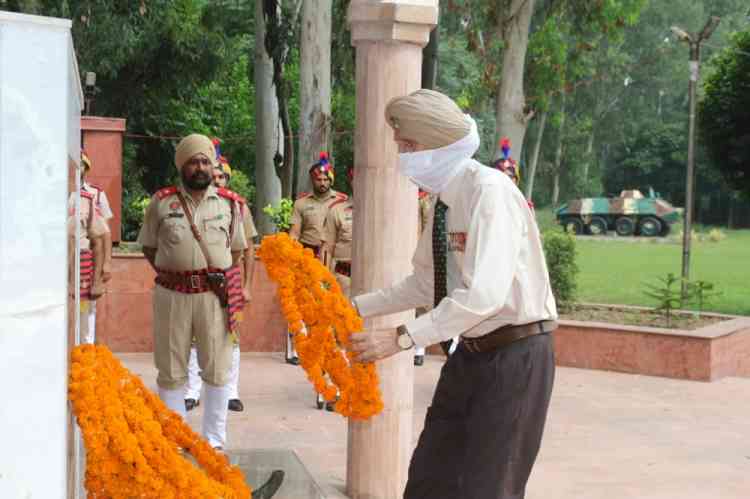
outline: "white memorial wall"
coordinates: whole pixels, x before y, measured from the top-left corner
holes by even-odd
[[[75,173],[79,161],[81,89],[70,30],[71,21],[0,12],[0,498],[60,498],[68,496],[68,462],[70,431],[67,398],[68,348],[73,341],[68,328],[68,242],[66,227],[69,171]]]

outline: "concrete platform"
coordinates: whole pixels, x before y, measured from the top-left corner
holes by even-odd
[[[710,383],[568,368],[558,368],[547,427],[540,455],[529,483],[526,499],[747,499],[750,495],[750,379],[726,378]],[[327,498],[342,498],[346,473],[346,421],[340,416],[315,409],[313,393],[301,369],[284,363],[281,354],[243,354],[239,389],[246,408],[244,413],[230,413],[228,449],[293,449],[310,471]],[[438,358],[428,357],[423,367],[415,368],[414,437],[416,442],[442,363]],[[151,354],[117,354],[132,371],[143,376],[148,386],[155,387],[155,373]],[[201,411],[200,407],[188,414],[192,428],[199,429]]]

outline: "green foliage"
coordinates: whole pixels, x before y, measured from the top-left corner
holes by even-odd
[[[683,301],[682,291],[680,286],[681,280],[672,273],[668,273],[666,277],[661,277],[657,278],[658,284],[652,284],[648,283],[644,284],[644,294],[649,297],[657,301],[658,305],[655,309],[663,313],[667,327],[671,327],[671,321],[674,309],[678,308]]]
[[[240,170],[233,170],[231,178],[227,188],[239,194],[243,197],[252,205],[252,203],[255,198],[255,186],[251,184],[250,180],[245,173]]]
[[[270,204],[263,208],[263,212],[270,217],[272,221],[275,225],[278,231],[288,231],[291,227],[291,218],[294,202],[288,198],[282,198],[279,207],[274,207]]]
[[[565,308],[574,302],[577,292],[577,278],[579,270],[576,260],[577,253],[575,237],[559,230],[551,229],[542,233],[544,251],[553,293],[560,308]]]
[[[716,290],[714,283],[702,280],[695,281],[688,282],[688,294],[697,306],[700,313],[704,310],[704,306],[712,299],[721,295],[722,293]]]
[[[732,186],[750,198],[750,87],[747,83],[750,72],[750,28],[732,36],[731,45],[718,54],[712,63],[714,70],[706,80],[704,88],[705,95],[700,107],[700,128],[714,163]]]

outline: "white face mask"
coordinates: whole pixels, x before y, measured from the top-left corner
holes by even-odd
[[[442,148],[410,153],[399,153],[399,171],[424,190],[431,193],[441,193],[451,181],[466,165],[465,160],[471,158],[479,148],[480,143],[476,123],[469,115],[464,115],[471,125],[470,133],[460,140]]]

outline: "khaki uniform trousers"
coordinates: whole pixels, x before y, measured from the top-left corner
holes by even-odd
[[[212,291],[190,294],[175,291],[156,285],[154,290],[153,303],[154,358],[158,372],[157,383],[161,388],[172,390],[184,386],[188,378],[188,365],[192,339],[195,338],[202,380],[211,385],[222,386],[228,382],[232,358],[233,340],[227,329],[227,311],[220,306],[218,299]]]

